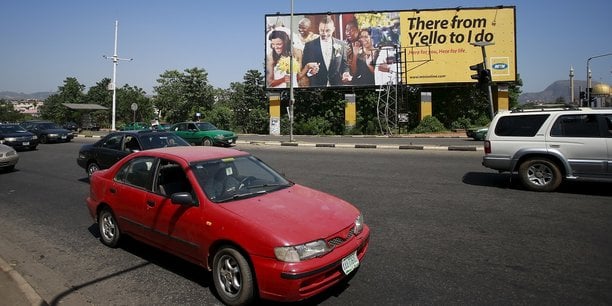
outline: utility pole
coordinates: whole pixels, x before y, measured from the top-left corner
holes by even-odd
[[[494,111],[493,100],[491,83],[492,81],[492,77],[490,74],[490,70],[486,67],[488,67],[486,58],[486,54],[485,47],[490,45],[494,45],[494,43],[492,42],[485,42],[481,41],[479,42],[475,42],[471,43],[472,45],[481,47],[483,59],[483,69],[489,73],[488,77],[489,81],[487,85],[488,91],[488,97],[490,104],[490,115],[492,120],[494,116]]]
[[[116,130],[116,68],[119,60],[130,61],[134,60],[131,58],[119,58],[117,54],[117,41],[118,25],[118,21],[115,21],[115,25],[114,48],[114,53],[112,57],[109,57],[103,54],[103,58],[112,60],[113,64],[113,78],[111,84],[112,89],[113,93],[112,100],[112,117],[111,130],[114,131]]]

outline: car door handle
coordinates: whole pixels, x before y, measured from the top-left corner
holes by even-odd
[[[155,205],[155,201],[151,200],[147,200],[147,202],[146,200],[147,206],[152,207],[156,206]]]
[[[115,194],[117,192],[115,188],[110,188],[109,191],[110,193]]]

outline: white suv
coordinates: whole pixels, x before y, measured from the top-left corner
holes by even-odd
[[[485,153],[482,164],[486,167],[503,172],[518,173],[521,181],[526,188],[535,191],[554,191],[564,179],[592,179],[604,181],[612,181],[612,109],[562,108],[554,110],[550,109],[509,111],[499,112],[492,121],[484,143]]]

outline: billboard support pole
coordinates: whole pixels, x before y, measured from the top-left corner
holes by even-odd
[[[293,133],[294,113],[294,101],[295,103],[294,95],[293,72],[294,74],[293,67],[293,28],[294,1],[292,0],[291,1],[290,27],[290,34],[291,48],[289,64],[290,86],[290,102],[289,100],[290,106],[290,142],[294,141]]]

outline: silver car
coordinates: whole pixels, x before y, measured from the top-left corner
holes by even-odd
[[[12,171],[17,163],[19,159],[19,156],[16,151],[12,147],[2,144],[0,144],[0,170],[7,171]]]
[[[486,167],[503,172],[518,173],[520,180],[527,189],[537,191],[553,191],[565,180],[584,180],[612,181],[612,109],[565,108],[564,109],[524,110],[509,112],[501,112],[496,115],[485,138],[485,153],[482,164]]]

